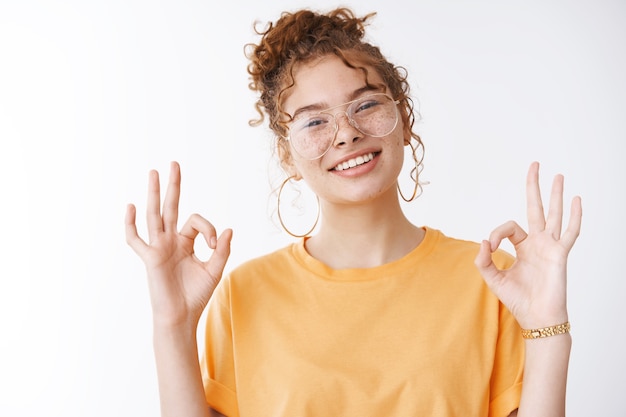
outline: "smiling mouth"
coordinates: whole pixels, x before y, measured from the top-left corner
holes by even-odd
[[[331,170],[337,171],[341,171],[356,167],[362,165],[371,161],[380,152],[373,152],[375,153],[370,152],[370,153],[359,156],[355,158],[350,159],[339,164]]]

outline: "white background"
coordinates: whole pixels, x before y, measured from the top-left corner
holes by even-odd
[[[248,127],[247,121],[254,116],[254,96],[248,89],[243,44],[257,41],[251,23],[276,19],[280,11],[308,4],[301,2],[237,0],[213,2],[206,0],[0,1],[0,416],[143,416],[159,414],[152,350],[150,309],[143,266],[123,240],[123,218],[127,202],[137,203],[142,234],[148,170],[155,168],[166,174],[170,160],[179,160],[183,174],[182,217],[198,211],[220,228],[234,227],[233,253],[227,268],[290,242],[272,218],[271,171],[268,130]],[[514,219],[525,225],[524,180],[528,165],[535,159],[542,163],[542,187],[546,193],[554,173],[565,174],[567,200],[579,193],[583,197],[584,217],[582,234],[570,256],[569,303],[574,340],[568,391],[568,416],[626,416],[622,403],[626,377],[624,248],[626,100],[626,2],[605,0],[480,2],[350,0],[359,14],[378,10],[369,32],[391,61],[407,67],[422,117],[418,130],[427,146],[423,179],[431,182],[420,199],[405,207],[416,224],[434,226],[455,237],[479,240],[503,220]],[[337,5],[326,0],[312,2],[322,10]]]

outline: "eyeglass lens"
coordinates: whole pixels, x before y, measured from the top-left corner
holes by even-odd
[[[324,155],[331,147],[338,129],[337,116],[344,112],[330,113],[325,111],[311,114],[303,114],[296,119],[290,128],[290,140],[295,150],[303,157],[309,159],[316,159]],[[381,137],[391,133],[397,124],[398,116],[396,104],[390,97],[382,93],[378,93],[363,97],[351,103],[345,112],[351,125],[365,135],[376,137]]]

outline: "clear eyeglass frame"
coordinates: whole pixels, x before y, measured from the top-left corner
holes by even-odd
[[[302,157],[308,160],[315,160],[324,156],[331,148],[336,138],[339,128],[339,124],[337,119],[337,115],[344,114],[347,118],[350,125],[361,133],[371,137],[383,137],[389,134],[396,128],[399,118],[399,113],[397,106],[401,101],[395,100],[386,93],[373,93],[358,98],[354,100],[325,109],[314,114],[311,116],[331,116],[334,128],[332,134],[328,134],[328,144],[324,146],[319,155],[313,157],[305,155],[299,150],[292,138],[291,131],[298,123],[298,119],[290,126],[288,130],[290,134],[284,138],[291,143],[292,149]],[[354,119],[355,112],[358,108],[357,104],[365,102],[381,95],[390,101],[386,104],[392,104],[394,107],[394,112],[395,120],[387,131],[375,134],[363,130]],[[347,106],[347,108],[343,111],[333,113],[332,110]],[[306,122],[311,117],[308,117],[303,121]]]

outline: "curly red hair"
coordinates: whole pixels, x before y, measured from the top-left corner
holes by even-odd
[[[266,115],[269,119],[269,127],[276,134],[279,146],[287,146],[280,139],[287,136],[287,123],[291,118],[281,108],[285,92],[294,85],[294,66],[332,54],[337,55],[348,67],[362,70],[367,81],[368,68],[373,68],[380,76],[393,97],[400,101],[400,112],[406,131],[410,137],[405,136],[407,144],[411,137],[418,141],[418,148],[424,149],[419,136],[412,131],[415,118],[412,101],[409,95],[409,87],[406,70],[402,67],[394,66],[383,56],[379,48],[365,41],[365,28],[368,22],[376,13],[371,13],[359,18],[348,8],[338,8],[327,13],[320,13],[306,9],[295,12],[283,12],[275,23],[270,23],[262,30],[254,29],[261,38],[259,44],[247,44],[246,56],[250,61],[247,69],[251,79],[249,88],[261,94],[255,105],[260,117],[249,122],[254,126],[262,124]]]

